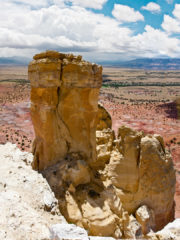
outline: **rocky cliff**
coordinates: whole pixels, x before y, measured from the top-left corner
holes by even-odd
[[[116,240],[110,237],[105,238],[103,237],[89,236],[85,230],[72,224],[68,224],[60,213],[58,207],[58,202],[50,188],[47,182],[39,172],[32,170],[31,163],[33,158],[32,154],[25,152],[21,152],[15,144],[7,143],[4,145],[0,145],[0,204],[1,217],[0,220],[0,239],[5,240],[60,240]],[[174,240],[179,240],[180,234],[180,219],[176,219],[173,223],[168,224],[164,229],[159,232],[155,233],[151,231],[146,237],[146,239],[161,240],[173,239]],[[137,212],[136,217],[137,219],[137,214],[144,222],[148,222],[149,215],[144,213],[148,212],[143,205]],[[129,224],[129,232],[133,232],[136,227],[136,223],[134,220],[130,226]]]
[[[31,114],[36,136],[34,143],[34,147],[33,151],[34,155],[34,168],[41,170],[56,163],[61,159],[65,158],[69,153],[78,152],[89,161],[93,162],[96,158],[95,134],[97,122],[98,102],[99,90],[101,86],[102,79],[101,75],[103,67],[83,61],[81,56],[76,57],[70,54],[67,55],[51,51],[36,55],[29,66],[28,72],[31,83]]]
[[[31,112],[36,136],[33,149],[34,158],[33,167],[41,172],[46,178],[59,201],[60,210],[68,221],[88,230],[91,235],[107,236],[117,238],[136,238],[147,234],[151,229],[157,231],[174,218],[175,173],[170,154],[166,151],[162,138],[158,135],[145,135],[141,132],[137,132],[125,127],[119,127],[117,137],[111,128],[112,124],[110,115],[102,106],[98,105],[98,97],[102,79],[102,67],[85,61],[79,56],[67,55],[51,51],[36,55],[29,66],[29,78],[31,82]]]

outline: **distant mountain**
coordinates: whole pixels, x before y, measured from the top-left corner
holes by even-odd
[[[136,69],[163,70],[180,70],[180,58],[169,58],[165,59],[161,58],[143,58],[139,59],[135,59],[130,61],[102,61],[97,63],[104,65],[102,66],[116,67],[125,68]],[[28,64],[31,60],[30,58],[20,57],[0,57],[0,65],[28,65]]]
[[[32,59],[21,57],[0,57],[0,65],[28,65],[28,64],[31,60]]]
[[[137,59],[129,61],[123,62],[102,62],[101,64],[104,66],[111,66],[123,68],[141,69],[158,70],[180,70],[180,59],[170,58],[166,59],[156,58],[140,58],[142,59]]]

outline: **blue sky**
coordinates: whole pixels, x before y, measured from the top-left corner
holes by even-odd
[[[30,0],[0,0],[0,57],[22,56],[31,58],[34,54],[48,49],[52,49],[63,52],[70,52],[83,55],[85,59],[92,61],[118,61],[146,57],[154,58],[159,57],[167,58],[180,57],[180,2],[176,0],[160,0],[156,1],[134,0]]]
[[[145,25],[149,24],[150,25],[155,28],[159,28],[162,29],[161,26],[162,21],[163,23],[163,18],[164,14],[168,14],[168,15],[172,16],[172,12],[174,8],[177,1],[170,1],[170,3],[169,3],[165,0],[152,1],[142,0],[112,0],[106,2],[101,10],[96,12],[102,13],[107,16],[113,17],[112,13],[113,7],[114,9],[114,4],[121,4],[126,5],[136,10],[136,11],[140,11],[143,15],[144,17],[144,21],[141,21],[135,24],[129,24],[128,26],[135,30],[136,33],[142,33],[144,30]],[[146,5],[151,2],[158,4],[160,6],[161,10],[160,12],[154,14],[150,11],[145,10],[141,9],[143,7],[141,6],[146,6]]]

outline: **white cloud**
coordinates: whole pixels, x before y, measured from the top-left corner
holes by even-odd
[[[180,4],[175,4],[175,7],[173,11],[173,15],[178,19],[180,20]]]
[[[128,28],[120,25],[123,21],[108,17],[102,14],[98,14],[79,6],[68,6],[61,0],[47,0],[54,3],[42,8],[35,6],[35,1],[32,1],[34,7],[27,4],[18,4],[9,0],[5,1],[0,0],[1,4],[0,13],[0,56],[19,56],[32,57],[35,53],[43,51],[47,49],[53,49],[64,52],[72,52],[83,55],[87,59],[92,61],[101,60],[112,60],[141,57],[165,56],[178,56],[180,53],[180,40],[168,36],[168,31],[164,32],[153,28],[147,25],[144,33],[133,36],[133,31]],[[124,18],[128,22],[132,21],[143,20],[143,16],[138,14],[135,10],[130,8],[130,12],[136,15],[131,17],[128,10]],[[176,7],[174,11],[175,16],[177,14],[178,8]]]
[[[143,10],[146,10],[151,12],[152,13],[160,13],[161,12],[161,8],[160,5],[157,4],[153,2],[149,2],[147,5],[142,7]]]
[[[50,0],[50,5],[56,5],[60,7],[65,7],[65,0]]]
[[[47,7],[49,5],[49,1],[47,0],[7,0],[5,1],[1,0],[0,1],[1,4],[1,1],[4,2],[6,2],[7,4],[7,2],[18,5],[26,5],[37,8],[42,7]]]
[[[164,15],[164,19],[162,24],[162,28],[169,34],[176,33],[180,33],[180,21],[176,20],[178,19],[173,18],[168,15]]]
[[[1,33],[0,38],[0,47],[23,49],[22,48],[28,49],[29,48],[42,50],[49,49],[56,49],[60,51],[71,51],[75,52],[77,51],[82,52],[97,51],[101,52],[105,51],[108,52],[115,51],[115,47],[116,39],[120,41],[123,49],[131,32],[128,28],[117,26],[120,24],[115,20],[101,14],[97,14],[80,7],[68,7],[61,8],[55,5],[50,7],[36,10],[25,9],[24,11],[20,11],[16,14],[15,8],[11,9],[11,21],[6,20],[6,14],[3,15],[3,11],[0,10],[0,29]],[[8,6],[4,5],[5,9]]]
[[[174,9],[172,13],[173,13],[174,17],[172,17],[168,15],[164,15],[164,19],[162,25],[161,25],[164,30],[169,34],[178,33],[180,33],[180,4],[176,4]]]
[[[179,55],[180,51],[180,40],[175,38],[171,38],[164,32],[157,29],[152,28],[151,26],[147,25],[145,28],[145,32],[136,36],[132,37],[132,42],[134,46],[134,49],[138,49],[139,53],[140,54],[144,55],[146,57],[163,56],[176,57]]]
[[[144,16],[138,11],[136,11],[132,8],[128,6],[119,4],[115,4],[113,9],[112,14],[118,21],[122,23],[125,22],[133,22],[142,21],[144,20]]]
[[[72,3],[72,5],[79,6],[86,8],[102,9],[103,5],[108,1],[106,0],[65,0],[66,3]]]

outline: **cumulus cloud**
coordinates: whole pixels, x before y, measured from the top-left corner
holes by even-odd
[[[173,11],[173,15],[178,19],[180,20],[180,4],[175,4],[175,7]]]
[[[5,0],[7,1],[1,1],[4,2],[8,3],[6,2],[13,3],[19,5],[26,5],[36,8],[41,7],[45,7],[49,5],[49,1],[47,0],[37,0],[39,1],[35,0],[29,0],[31,1],[27,0]]]
[[[83,8],[77,6],[66,8],[61,8],[56,5],[49,7],[35,10],[31,10],[24,8],[24,11],[19,11],[17,15],[15,11],[9,10],[11,14],[11,21],[6,20],[6,18],[0,10],[0,26],[1,35],[0,36],[0,47],[17,48],[17,49],[28,48],[44,50],[45,49],[56,49],[60,51],[78,51],[82,52],[97,51],[105,51],[109,52],[114,51],[115,47],[113,46],[118,39],[124,47],[131,32],[128,28],[123,27],[119,27],[119,23],[115,20],[100,14],[96,14]],[[7,8],[7,5],[3,6]]]
[[[136,11],[132,8],[128,6],[119,4],[115,4],[113,9],[112,14],[118,21],[122,23],[125,22],[133,22],[142,21],[144,20],[144,16],[138,11]]]
[[[72,5],[79,6],[86,8],[101,9],[102,9],[103,5],[108,1],[106,0],[65,0],[66,3],[72,3]]]
[[[169,34],[178,33],[180,33],[180,4],[176,4],[174,9],[173,12],[174,17],[172,17],[168,15],[164,15],[164,19],[162,25],[161,25],[164,30]]]
[[[141,55],[142,53],[147,57],[162,56],[177,57],[180,52],[180,40],[175,38],[171,38],[164,32],[160,30],[152,28],[151,26],[147,25],[145,28],[145,32],[136,36],[133,37],[132,40],[135,49],[138,49]]]
[[[180,33],[180,21],[176,20],[178,19],[173,18],[168,15],[164,15],[164,19],[162,24],[162,28],[169,34],[176,33]]]
[[[144,5],[142,8],[144,10],[145,10],[149,11],[154,14],[155,13],[160,13],[161,12],[161,8],[160,5],[157,4],[153,2],[148,3],[145,7]]]
[[[52,49],[64,52],[73,52],[78,54],[82,53],[84,57],[92,61],[99,60],[116,60],[121,58],[125,59],[135,57],[148,57],[164,55],[169,56],[178,56],[180,53],[180,40],[170,37],[167,30],[165,32],[146,26],[144,33],[134,36],[133,32],[130,28],[120,25],[125,22],[133,22],[144,19],[140,13],[128,7],[128,10],[124,16],[125,21],[114,18],[107,17],[102,14],[98,14],[79,5],[69,5],[63,0],[47,0],[46,4],[50,4],[45,7],[38,7],[33,0],[34,8],[32,5],[26,4],[26,0],[24,0],[21,5],[9,0],[5,1],[1,0],[0,17],[0,56],[20,56],[31,57],[36,53],[48,49]],[[174,10],[174,16],[178,15],[178,5]]]

